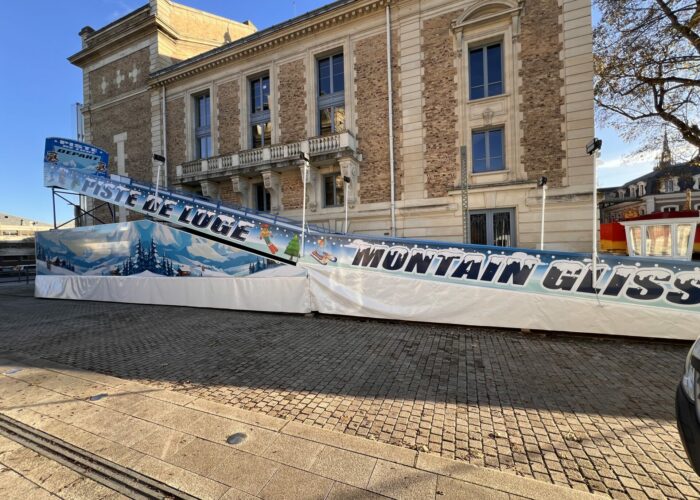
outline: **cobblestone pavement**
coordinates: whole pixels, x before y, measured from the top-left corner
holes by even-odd
[[[434,453],[543,480],[623,498],[699,497],[700,481],[687,462],[675,427],[674,394],[689,344],[566,336],[542,336],[492,329],[393,323],[321,316],[310,317],[157,306],[42,300],[31,298],[32,286],[0,286],[0,349],[21,352],[89,370],[106,373],[333,430]]]

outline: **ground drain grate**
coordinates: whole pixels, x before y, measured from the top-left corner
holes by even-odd
[[[79,473],[132,499],[181,499],[192,500],[196,498],[171,487],[166,484],[118,465],[15,420],[0,413],[0,434],[17,442],[22,445]]]

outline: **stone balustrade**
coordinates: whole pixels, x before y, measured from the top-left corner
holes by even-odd
[[[356,149],[355,138],[350,132],[346,131],[341,133],[325,136],[321,136],[286,144],[277,144],[204,159],[193,160],[176,166],[176,174],[179,181],[189,178],[197,178],[215,176],[219,173],[224,174],[236,174],[250,168],[266,165],[274,166],[274,164],[298,159],[303,151],[311,157],[348,151],[355,153]]]

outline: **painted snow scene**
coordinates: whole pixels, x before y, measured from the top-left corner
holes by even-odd
[[[260,256],[219,243],[211,241],[165,225],[143,220],[141,221],[41,232],[37,233],[36,244],[37,274],[44,275],[142,276],[163,277],[219,277],[248,276],[254,274],[265,274],[283,265]]]

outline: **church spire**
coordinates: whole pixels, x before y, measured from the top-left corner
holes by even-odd
[[[656,169],[657,170],[662,170],[672,165],[672,157],[668,141],[667,131],[664,128],[664,133],[662,149]]]

